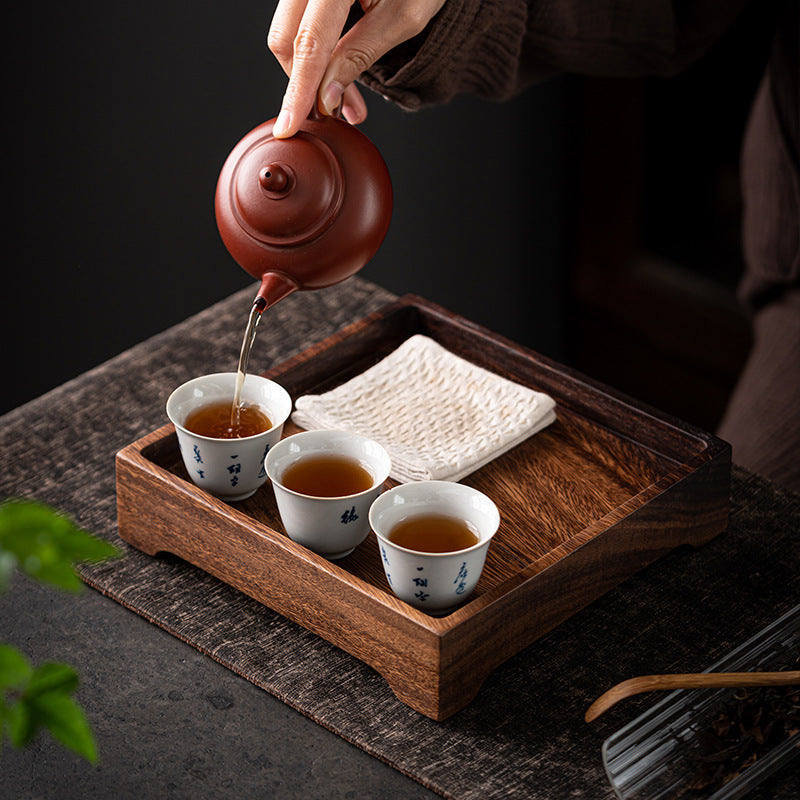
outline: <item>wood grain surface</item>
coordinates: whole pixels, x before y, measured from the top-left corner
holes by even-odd
[[[443,618],[433,618],[395,598],[385,580],[374,534],[345,559],[332,563],[289,540],[283,531],[271,487],[267,484],[248,500],[228,506],[192,484],[182,464],[173,427],[166,425],[117,453],[118,520],[121,537],[146,553],[170,552],[209,572],[373,666],[385,677],[398,699],[432,719],[443,720],[471,701],[492,669],[635,572],[678,545],[701,545],[725,529],[729,508],[730,447],[721,440],[642,405],[420,298],[409,296],[354,324],[265,374],[285,387],[292,397],[331,389],[377,362],[413,334],[422,333],[478,365],[555,397],[558,417],[554,424],[461,481],[490,495],[501,511],[501,523],[476,590],[462,607]],[[289,422],[283,435],[299,430]]]

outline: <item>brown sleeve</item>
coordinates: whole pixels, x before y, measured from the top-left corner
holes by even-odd
[[[645,0],[486,0],[449,0],[421,35],[389,52],[361,77],[363,83],[408,110],[445,102],[464,92],[495,99],[506,99],[529,84],[559,73],[612,76],[672,75],[702,55],[744,7],[746,0]]]

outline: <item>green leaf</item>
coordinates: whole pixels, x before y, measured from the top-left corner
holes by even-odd
[[[0,689],[16,689],[21,690],[26,687],[33,674],[33,669],[26,657],[11,645],[0,645]]]
[[[56,690],[68,693],[72,692],[78,687],[78,675],[71,667],[65,664],[54,662],[47,662],[38,666],[34,672],[25,691],[26,700],[32,698],[37,695]]]
[[[63,552],[75,561],[99,561],[120,556],[122,552],[109,542],[98,538],[74,526],[63,533],[60,543]]]
[[[76,572],[69,562],[60,562],[51,564],[37,565],[36,571],[28,571],[28,574],[40,581],[59,588],[65,591],[76,594],[83,590],[83,584]]]
[[[97,748],[92,731],[81,707],[69,695],[57,690],[53,690],[36,696],[28,701],[28,707],[38,723],[46,726],[54,737],[64,745],[93,763],[97,761]]]
[[[84,586],[73,567],[75,561],[97,561],[119,556],[122,552],[110,543],[100,539],[79,528],[71,521],[46,505],[31,500],[10,500],[0,504],[0,587],[7,586],[12,563],[29,576],[70,592],[79,592]]]
[[[12,668],[8,671],[16,678],[22,674],[21,666],[27,666],[28,679],[21,681],[24,690],[14,702],[0,704],[0,727],[6,731],[14,747],[24,747],[33,739],[40,727],[46,727],[59,742],[92,762],[97,760],[96,744],[89,724],[81,707],[71,696],[78,684],[78,675],[69,665],[53,662],[42,663],[33,671],[25,658],[9,647],[2,647],[0,654]]]
[[[7,707],[5,715],[6,726],[9,733],[9,737],[13,745],[18,748],[26,746],[33,738],[36,732],[37,726],[30,709],[27,703],[20,699]]]

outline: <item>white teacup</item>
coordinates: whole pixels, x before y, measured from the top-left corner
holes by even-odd
[[[284,439],[268,452],[266,459],[266,470],[272,483],[281,519],[287,534],[291,539],[330,560],[338,559],[350,554],[369,534],[369,508],[381,491],[391,469],[391,458],[382,446],[369,438],[343,431],[318,430],[299,433]],[[334,455],[341,456],[357,462],[372,475],[372,487],[361,492],[339,497],[321,497],[294,491],[283,485],[282,479],[287,469],[303,459]]]
[[[188,415],[197,408],[234,397],[236,373],[216,373],[193,379],[183,384],[169,396],[166,406],[167,415],[175,427],[184,464],[193,482],[203,489],[225,501],[238,501],[250,497],[267,479],[264,460],[269,449],[280,440],[284,423],[291,412],[292,402],[288,393],[277,383],[256,375],[246,374],[242,390],[242,402],[257,406],[265,412],[273,425],[267,431],[248,437],[229,439],[212,438],[194,433],[183,427]]]
[[[371,526],[377,537],[386,578],[395,595],[409,604],[434,616],[446,615],[460,605],[473,591],[481,574],[490,542],[499,527],[499,512],[494,502],[481,492],[465,485],[447,481],[423,481],[398,486],[384,493],[372,505],[369,515]],[[398,545],[387,538],[396,526],[407,519],[427,514],[443,515],[465,521],[478,538],[478,542],[466,549],[442,553],[417,552]]]

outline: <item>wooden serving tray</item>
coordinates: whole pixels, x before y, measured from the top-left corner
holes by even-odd
[[[420,298],[406,296],[266,373],[293,396],[329,390],[379,361],[415,332],[428,335],[456,354],[508,378],[553,396],[557,403],[558,421],[462,481],[490,495],[501,511],[501,523],[476,590],[463,607],[443,618],[433,618],[395,598],[385,580],[374,533],[347,558],[332,563],[290,540],[283,532],[273,493],[268,483],[246,501],[228,505],[195,486],[185,473],[172,424],[164,426],[117,453],[118,526],[123,539],[146,553],[170,552],[207,571],[376,668],[402,702],[439,721],[466,706],[495,667],[662,554],[681,544],[701,545],[725,529],[728,519],[731,451],[727,443],[642,405]],[[299,430],[289,422],[283,435]]]

